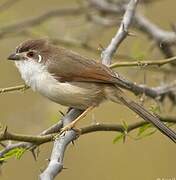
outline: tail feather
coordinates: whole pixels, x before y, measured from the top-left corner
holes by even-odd
[[[159,118],[148,111],[142,106],[131,100],[127,98],[120,93],[121,94],[120,97],[118,95],[118,100],[119,100],[125,105],[131,109],[131,110],[135,112],[142,118],[147,121],[151,123],[165,135],[171,139],[172,141],[176,143],[176,133],[171,129],[164,124]]]

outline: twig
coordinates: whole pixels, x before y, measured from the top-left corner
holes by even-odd
[[[18,85],[20,86],[15,86],[6,88],[2,88],[0,89],[0,93],[10,92],[15,91],[24,91],[30,88],[28,87],[30,86],[24,85]]]
[[[126,131],[128,133],[141,127],[146,124],[150,124],[149,123],[145,121],[140,121],[142,122],[137,122],[130,125],[127,126],[129,127],[124,128],[124,126],[119,124],[98,124],[92,125],[85,127],[81,128],[81,134],[86,134],[99,131],[109,131],[122,132],[122,133]],[[176,123],[176,119],[174,118],[170,118],[170,120],[167,116],[167,118],[162,118],[160,119],[164,122],[173,123],[175,124]]]
[[[35,145],[37,144],[27,142],[23,142],[21,143],[22,142],[18,143],[12,144],[6,146],[6,148],[4,148],[4,149],[0,151],[0,157],[1,157],[5,156],[3,155],[15,148],[22,148],[29,149],[33,149],[39,145],[40,144]],[[58,133],[59,131],[63,126],[63,122],[61,121],[60,121],[57,123],[45,130],[41,133],[40,132],[39,136],[42,135],[40,136],[47,135],[53,133]]]
[[[41,136],[41,135],[39,136],[25,135],[8,132],[7,130],[0,133],[0,140],[1,142],[7,140],[11,140],[24,142],[28,142],[36,144],[42,144],[46,142],[48,142],[52,140],[54,140],[54,134]]]
[[[111,64],[111,60],[113,55],[122,41],[124,40],[129,33],[128,34],[128,29],[130,25],[132,22],[135,12],[136,7],[138,2],[138,0],[131,0],[128,5],[126,9],[127,9],[125,13],[119,29],[114,37],[111,42],[105,50],[103,50],[101,55],[102,59],[102,63],[107,65]]]
[[[136,95],[146,94],[145,95],[147,96],[155,99],[155,98],[161,101],[164,100],[165,97],[169,97],[171,101],[171,102],[176,103],[176,81],[171,82],[170,84],[166,84],[161,86],[150,88],[148,87],[144,84],[140,84],[138,85],[134,82],[132,82],[119,75],[118,76],[118,83],[117,81],[118,86],[122,88],[130,91]]]
[[[176,56],[174,56],[174,57],[166,59],[160,60],[144,61],[146,60],[142,61],[138,61],[122,62],[117,62],[110,65],[109,67],[113,69],[114,68],[118,67],[122,67],[137,66],[143,66],[145,67],[150,65],[154,65],[161,66],[169,63],[173,63],[176,62]]]

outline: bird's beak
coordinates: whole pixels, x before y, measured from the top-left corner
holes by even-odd
[[[15,53],[11,54],[8,58],[8,60],[12,60],[17,61],[21,60],[21,56],[17,53]]]

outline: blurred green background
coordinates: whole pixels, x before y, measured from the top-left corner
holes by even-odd
[[[158,132],[151,136],[140,140],[135,140],[128,138],[124,144],[121,142],[113,145],[113,141],[117,133],[105,132],[98,132],[82,136],[75,142],[75,146],[70,145],[65,154],[64,166],[69,169],[63,171],[56,179],[70,179],[115,180],[126,180],[130,179],[139,180],[157,180],[157,178],[176,178],[176,173],[175,166],[176,160],[175,153],[176,149],[174,144]],[[67,108],[54,103],[29,90],[22,92],[17,92],[0,94],[0,122],[2,126],[7,125],[9,131],[30,134],[37,134],[57,122],[59,116],[59,110],[66,112]],[[31,33],[38,37],[67,38],[83,41],[88,38],[90,44],[96,48],[101,44],[105,47],[111,39],[117,29],[116,27],[104,27],[87,21],[85,15],[81,16],[71,16],[54,18],[38,26],[29,29]],[[71,7],[78,5],[78,1],[66,0],[20,0],[11,7],[0,13],[0,28],[6,25],[33,17],[55,8]],[[0,179],[5,180],[24,179],[28,180],[37,179],[39,172],[45,168],[52,149],[52,143],[41,146],[38,161],[34,161],[32,155],[28,152],[24,154],[21,160],[11,159],[3,165]],[[23,83],[17,70],[13,63],[6,60],[8,56],[20,42],[30,38],[25,35],[19,34],[0,39],[0,88],[5,87],[18,85]],[[94,118],[97,122],[120,123],[125,120],[129,124],[140,120],[136,115],[126,108],[109,102],[102,105],[87,116],[80,124],[80,126],[92,123]],[[176,4],[176,0],[158,0],[150,5],[140,6],[139,10],[162,28],[170,30],[171,23],[175,23],[176,15],[175,10]],[[161,59],[163,57],[157,48],[150,51],[151,43],[141,32],[136,32],[137,37],[128,37],[119,48],[118,53],[133,56],[141,56],[150,59]],[[166,75],[158,71],[151,71],[140,68],[117,68],[119,72],[130,79],[139,83],[143,83],[145,73],[147,78],[147,84],[151,86],[160,85]],[[101,55],[86,50],[82,48],[68,47],[84,55],[95,59],[99,59]],[[175,111],[167,99],[161,108],[163,115],[175,115]],[[167,75],[167,80],[172,80],[176,78],[172,75]],[[147,101],[147,105],[157,105],[154,101]],[[135,137],[135,133],[131,133],[131,136]],[[0,0],[0,4],[6,1]],[[116,20],[121,21],[120,16]]]

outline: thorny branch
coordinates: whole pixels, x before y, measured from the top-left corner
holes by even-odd
[[[176,57],[171,57],[171,58],[160,60],[151,60],[153,61],[149,60],[136,61],[124,62],[126,61],[121,62],[117,62],[110,65],[109,67],[113,69],[117,67],[125,67],[136,66],[143,67],[152,66],[154,65],[159,66],[159,67],[169,63],[175,63],[176,61]]]
[[[77,133],[73,130],[70,130],[65,133],[66,134],[61,135],[55,139],[53,148],[49,163],[47,167],[42,173],[40,176],[40,179],[43,180],[51,180],[55,178],[55,176],[63,170],[63,163],[64,153],[69,143],[73,142],[76,138],[77,137]],[[72,109],[64,116],[63,121],[63,126],[67,125],[68,124],[78,117],[83,111],[81,110],[76,109]]]
[[[102,59],[102,63],[107,65],[111,64],[111,60],[113,55],[116,51],[121,42],[125,39],[127,35],[129,35],[128,29],[130,25],[132,22],[135,12],[136,7],[138,2],[138,0],[132,0],[134,1],[130,1],[127,7],[127,9],[124,15],[123,19],[119,28],[116,34],[112,39],[111,42],[105,50],[103,50],[101,55]]]
[[[176,34],[173,30],[173,32],[164,30],[162,29],[158,26],[142,15],[141,13],[137,12],[134,16],[134,18],[133,27],[139,30],[143,33],[145,34],[153,40],[154,40],[158,47],[165,56],[167,58],[174,56],[174,54],[171,48],[171,46],[176,44]],[[120,15],[125,11],[125,7],[124,4],[116,4],[112,2],[105,0],[97,1],[99,0],[88,0],[88,1],[92,7],[98,10],[98,11],[110,14],[114,14],[115,16]],[[176,64],[174,63],[173,63],[174,65]]]
[[[28,142],[38,146],[45,143],[50,142],[55,140],[55,136],[57,136],[57,133],[60,132],[61,128],[62,127],[56,126],[53,130],[53,131],[46,135],[30,135],[18,134],[10,132],[9,132],[7,128],[1,132],[0,133],[0,141],[13,140],[13,141]],[[130,125],[129,124],[126,130],[123,125],[119,124],[109,124],[99,123],[95,124],[80,128],[80,135],[82,135],[99,131],[104,131],[119,132],[123,133],[126,131],[128,133],[141,127],[144,125],[149,124],[149,123],[145,121],[140,121],[142,122],[137,122]],[[176,124],[176,118],[168,117],[164,117],[166,118],[161,118],[161,119],[163,122]],[[0,158],[2,158],[4,154],[2,153],[0,153]],[[18,147],[22,147],[24,148],[25,143],[24,144],[23,146],[19,145]],[[30,149],[27,145],[26,148],[26,149]]]

